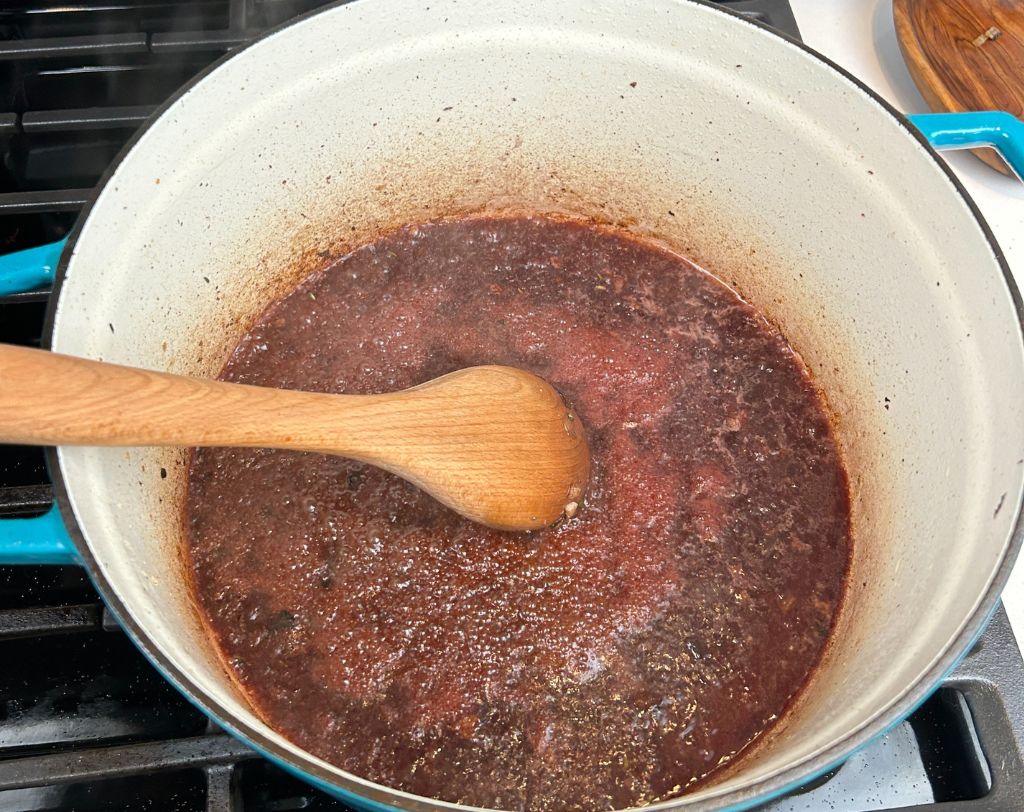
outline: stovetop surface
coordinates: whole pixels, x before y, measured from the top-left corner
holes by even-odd
[[[220,812],[346,809],[342,804],[296,780],[219,730],[162,679],[120,630],[81,571],[68,567],[0,567],[0,811],[141,809]],[[294,16],[326,3],[314,0],[6,0],[0,12],[0,254],[64,237],[106,166],[134,130],[168,94],[227,51]],[[1001,609],[974,651],[915,714],[827,776],[760,809],[764,812],[861,812],[910,808],[932,812],[1016,812],[1024,806],[1024,663]],[[53,498],[42,454],[38,449],[0,447],[0,517],[40,514]],[[38,346],[48,294],[40,291],[0,297],[0,341]],[[723,5],[799,36],[788,0],[723,0]]]

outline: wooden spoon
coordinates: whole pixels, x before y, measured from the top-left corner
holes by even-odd
[[[469,367],[397,393],[357,396],[288,391],[179,376],[0,344],[0,442],[44,445],[265,447],[330,453],[369,463],[401,476],[468,518],[505,531],[542,528],[577,510],[589,477],[590,455],[581,421],[547,382],[522,370],[500,366]]]

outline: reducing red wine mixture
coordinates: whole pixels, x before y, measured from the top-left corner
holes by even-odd
[[[571,520],[533,534],[505,534],[468,522],[393,475],[337,457],[274,450],[200,449],[192,459],[185,517],[195,598],[234,677],[264,720],[301,747],[356,775],[419,795],[505,810],[600,810],[646,803],[684,793],[732,760],[779,718],[818,663],[843,595],[851,544],[847,479],[822,399],[786,338],[723,283],[672,252],[608,228],[538,216],[480,217],[406,226],[341,258],[268,309],[235,350],[220,377],[228,382],[359,395],[403,389],[466,366],[496,363],[524,368],[548,380],[579,413],[590,439],[594,472],[585,504]]]

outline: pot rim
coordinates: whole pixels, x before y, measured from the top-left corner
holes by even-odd
[[[686,795],[639,808],[645,810],[684,808],[696,812],[738,812],[777,798],[831,771],[902,722],[925,701],[972,648],[998,607],[1000,596],[1024,542],[1024,502],[1020,503],[999,567],[972,615],[932,667],[904,690],[900,698],[826,750],[788,766],[780,772],[744,787],[688,803]],[[329,792],[344,793],[351,801],[384,809],[395,808],[360,794],[369,784],[381,793],[425,809],[475,810],[480,808],[414,795],[360,778],[337,767],[350,786],[339,785],[337,775],[316,763],[311,755],[295,756],[252,727],[237,720],[186,673],[172,663],[138,625],[99,568],[79,526],[70,503],[56,447],[45,449],[56,503],[86,571],[106,605],[130,638],[162,675],[195,706],[237,738],[297,776]],[[675,0],[708,8],[796,47],[841,76],[890,114],[926,151],[928,157],[941,169],[979,226],[993,254],[1014,305],[1019,329],[1024,336],[1024,303],[1006,258],[978,207],[951,168],[907,117],[859,78],[796,38],[709,0]],[[42,346],[50,350],[60,293],[75,246],[103,188],[139,140],[172,105],[231,58],[296,23],[347,4],[375,0],[338,0],[290,19],[220,57],[172,93],[131,136],[102,175],[70,231],[55,274],[44,323]]]

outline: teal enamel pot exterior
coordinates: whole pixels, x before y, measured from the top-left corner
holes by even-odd
[[[1024,357],[1020,298],[999,249],[969,198],[917,129],[856,81],[803,46],[722,9],[690,0],[495,0],[491,2],[356,0],[301,18],[221,61],[177,94],[135,137],[112,167],[60,256],[48,320],[50,347],[59,352],[176,372],[213,376],[255,315],[324,260],[395,225],[466,211],[524,209],[592,215],[666,242],[720,276],[783,328],[828,396],[851,475],[855,548],[849,594],[822,666],[788,715],[739,763],[696,792],[652,809],[723,810],[749,807],[828,770],[909,713],[935,686],[983,627],[1019,549],[1024,447]],[[263,724],[223,670],[192,607],[179,556],[184,450],[66,448],[49,455],[60,507],[40,520],[0,523],[0,558],[51,563],[73,559],[86,567],[111,609],[158,669],[211,717],[289,770],[365,809],[455,810],[458,806],[408,795],[346,773],[308,754]],[[1017,125],[997,119],[917,122],[950,145],[997,142],[1015,159],[1005,133]],[[47,279],[10,258],[0,264],[0,284],[25,287]],[[58,247],[36,254],[36,265],[52,264]]]

